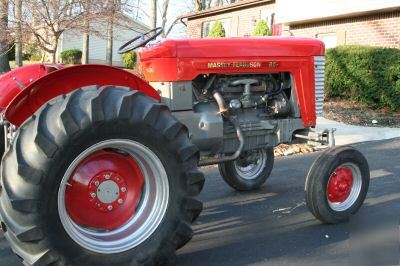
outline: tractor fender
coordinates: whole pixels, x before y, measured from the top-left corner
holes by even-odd
[[[140,91],[150,97],[160,101],[160,96],[155,89],[142,79],[135,75],[125,70],[114,67],[103,65],[78,65],[60,69],[52,72],[31,83],[12,100],[7,107],[4,114],[5,119],[14,125],[19,126],[34,113],[38,109],[50,100],[60,95],[66,94],[79,88],[92,85],[103,86],[108,85],[129,87],[131,89]]]
[[[33,64],[17,68],[0,76],[0,111],[5,110],[14,97],[23,91],[30,84],[48,74],[59,69],[63,68],[65,67],[61,65],[49,64]]]

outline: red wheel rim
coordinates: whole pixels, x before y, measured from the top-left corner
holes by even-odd
[[[148,147],[136,141],[127,139],[107,139],[93,145],[84,150],[74,159],[66,170],[61,181],[57,199],[59,217],[64,229],[74,242],[87,250],[102,254],[116,254],[132,249],[150,238],[164,220],[169,205],[170,189],[167,172],[160,158]],[[107,207],[97,205],[90,193],[98,193],[98,191],[92,187],[111,180],[114,184],[107,183],[101,187],[108,189],[107,193],[102,189],[99,193],[105,193],[99,197],[100,203],[104,203]],[[121,190],[126,183],[126,196],[118,195],[114,192]],[[126,199],[117,207],[113,207],[120,199]],[[92,217],[88,212],[98,217]],[[113,205],[109,210],[108,205]]]
[[[110,231],[119,228],[135,216],[136,208],[140,201],[144,180],[143,175],[137,163],[132,157],[110,150],[101,150],[93,153],[80,162],[73,172],[68,181],[65,193],[65,203],[66,209],[73,222],[81,226],[98,230],[105,230]]]
[[[353,185],[353,179],[354,179],[352,170],[348,167],[342,166],[335,169],[335,171],[331,175],[328,181],[327,190],[327,199],[332,203],[342,203],[346,201],[351,193]]]

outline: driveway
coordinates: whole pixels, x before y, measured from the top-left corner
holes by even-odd
[[[366,202],[357,215],[349,222],[337,225],[323,225],[313,218],[305,206],[303,189],[304,179],[312,162],[318,155],[317,153],[276,159],[275,167],[270,178],[262,189],[254,192],[238,193],[229,188],[222,180],[216,167],[202,168],[206,175],[206,184],[201,196],[204,203],[204,210],[194,226],[195,235],[191,242],[178,252],[177,265],[317,265],[395,265],[399,264],[399,230],[400,196],[400,139],[364,143],[355,145],[365,154],[370,164],[372,180]],[[5,241],[0,240],[0,265],[21,265],[9,249]],[[360,243],[368,244],[363,249],[359,249]]]

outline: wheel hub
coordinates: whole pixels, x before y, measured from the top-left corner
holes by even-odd
[[[90,201],[93,204],[94,208],[100,211],[114,211],[123,205],[124,201],[125,203],[126,196],[129,192],[127,190],[127,184],[124,178],[114,172],[106,172],[95,176],[90,182],[89,185],[88,190]]]
[[[257,150],[249,152],[246,152],[241,156],[234,162],[236,171],[239,176],[247,180],[251,180],[258,177],[258,176],[263,170],[266,164],[267,156],[266,152],[262,149],[263,150]]]
[[[108,151],[102,150],[93,153],[86,158],[78,165],[68,181],[68,185],[66,189],[66,208],[68,213],[74,222],[81,226],[93,229],[111,231],[120,227],[135,216],[136,208],[140,200],[144,179],[141,171],[137,163],[132,157],[113,151]]]
[[[353,184],[353,174],[351,170],[347,167],[339,167],[334,171],[330,177],[328,182],[327,193],[327,197],[330,202],[335,203],[341,203],[345,201],[350,195]]]

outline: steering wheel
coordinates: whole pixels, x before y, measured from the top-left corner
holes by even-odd
[[[141,47],[145,45],[149,42],[154,39],[158,36],[162,34],[163,30],[163,28],[162,27],[158,27],[140,35],[127,42],[118,49],[118,53],[121,54],[126,53],[137,48]]]

